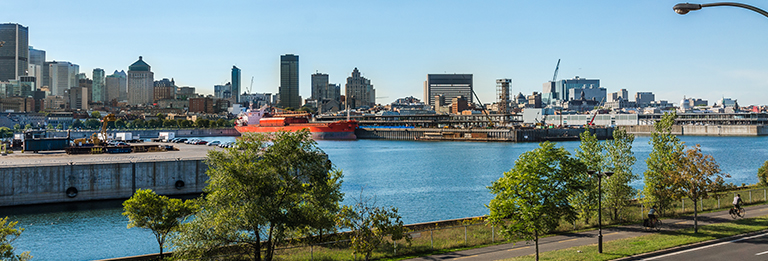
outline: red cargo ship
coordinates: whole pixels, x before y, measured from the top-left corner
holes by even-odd
[[[241,133],[254,132],[270,133],[284,131],[294,132],[304,129],[309,129],[314,140],[356,140],[354,132],[358,125],[356,120],[329,122],[316,122],[310,123],[310,113],[295,113],[285,112],[274,114],[271,108],[264,107],[256,111],[249,111],[240,115],[235,127],[237,131]]]

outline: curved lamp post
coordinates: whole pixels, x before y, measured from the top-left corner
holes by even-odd
[[[601,213],[602,208],[601,207],[602,196],[601,185],[601,181],[603,177],[608,178],[615,173],[611,172],[599,172],[592,170],[588,170],[587,172],[590,178],[594,176],[598,177],[598,253],[602,253],[602,244],[603,240],[601,219],[602,219]]]
[[[703,7],[722,6],[726,6],[739,7],[751,10],[761,14],[764,16],[768,17],[768,12],[759,8],[750,5],[738,3],[728,2],[718,2],[720,3],[698,4],[684,3],[680,3],[674,6],[673,9],[676,13],[683,15],[688,13],[688,12],[702,9]]]

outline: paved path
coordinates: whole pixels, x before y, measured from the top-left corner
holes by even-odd
[[[449,260],[458,259],[465,261],[498,260],[521,256],[530,255],[535,253],[535,247],[532,243],[527,245],[525,241],[496,245],[487,247],[453,252],[437,255],[416,258],[408,260]],[[597,230],[583,232],[549,237],[540,239],[539,244],[539,251],[544,252],[580,246],[594,245],[597,244]],[[635,237],[652,233],[647,231],[639,223],[634,225],[622,226],[603,229],[603,236],[604,242],[621,239]],[[731,221],[732,219],[726,210],[699,215],[699,225],[706,225],[716,223]],[[662,219],[665,225],[665,229],[674,230],[691,227],[693,226],[693,215],[674,219]],[[746,207],[748,217],[753,217],[757,216],[768,215],[768,205],[763,204]]]
[[[159,144],[162,145],[172,145],[180,150],[176,151],[158,152],[119,154],[99,154],[91,155],[87,154],[75,155],[69,155],[63,151],[43,151],[38,153],[14,151],[14,153],[6,156],[0,156],[0,168],[24,166],[60,165],[90,163],[97,162],[101,163],[114,162],[153,161],[159,161],[179,159],[184,159],[188,160],[195,159],[203,159],[207,157],[208,150],[222,150],[216,146],[196,145],[192,145],[180,143],[167,143],[145,142],[138,144],[145,145]]]

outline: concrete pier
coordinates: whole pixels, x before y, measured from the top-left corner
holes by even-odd
[[[69,155],[59,152],[34,154],[17,152],[0,158],[0,206],[15,206],[50,203],[58,203],[129,198],[136,189],[151,189],[162,195],[180,195],[201,193],[205,186],[207,166],[204,160],[208,150],[218,148],[201,145],[174,144],[180,151],[122,154],[80,155]]]
[[[476,129],[417,128],[362,128],[357,129],[355,133],[359,139],[376,139],[399,140],[443,140],[466,141],[491,141],[514,142],[534,142],[549,141],[578,140],[579,134],[587,130],[583,128],[541,129],[513,129],[509,128],[487,129],[480,128]],[[598,139],[612,139],[613,128],[590,128],[589,130],[597,135]]]

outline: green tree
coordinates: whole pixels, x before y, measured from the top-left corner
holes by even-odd
[[[18,221],[13,221],[9,222],[7,217],[0,219],[0,259],[5,260],[13,261],[20,260],[28,260],[32,258],[28,250],[19,255],[14,255],[14,248],[11,244],[19,237],[24,230],[23,228],[16,228]]]
[[[13,137],[14,131],[7,127],[0,127],[0,138],[8,138]]]
[[[209,127],[212,128],[216,128],[220,126],[217,125],[217,121],[213,120],[210,120],[209,123]]]
[[[136,119],[131,122],[132,128],[137,129],[146,128],[147,126],[146,121],[142,119]]]
[[[56,129],[60,130],[64,128],[63,127],[61,123],[60,123],[56,125]]]
[[[766,160],[762,166],[758,169],[757,174],[760,186],[768,186],[768,160]]]
[[[189,120],[185,119],[179,119],[179,126],[182,128],[191,128],[193,126],[193,122]]]
[[[632,145],[634,141],[634,135],[627,133],[625,129],[621,128],[616,128],[613,133],[613,140],[606,141],[605,145],[606,153],[606,166],[611,166],[607,168],[614,173],[611,177],[605,180],[602,188],[604,195],[604,202],[607,207],[612,210],[612,220],[619,220],[622,210],[626,209],[630,204],[631,200],[635,198],[637,194],[637,190],[630,186],[631,183],[639,178],[637,174],[632,174],[632,167],[635,163],[636,159],[632,150]]]
[[[30,123],[29,123],[25,125],[24,129],[27,130],[34,128],[32,127],[34,126]]]
[[[21,130],[21,125],[19,124],[14,124],[14,130],[19,131]]]
[[[221,119],[221,118],[216,121],[216,125],[220,127],[229,127],[228,121],[224,119]]]
[[[161,128],[162,126],[162,120],[158,119],[151,119],[147,121],[147,127],[150,128]]]
[[[90,116],[92,117],[90,118],[101,119],[101,115],[100,112],[96,111],[93,111]]]
[[[99,120],[93,119],[89,119],[85,121],[84,127],[87,129],[91,129],[91,130],[95,129],[99,129],[101,127],[101,123]]]
[[[195,120],[195,127],[200,128],[208,128],[210,124],[210,120],[206,119],[198,118],[200,119]]]
[[[177,122],[178,121],[167,119],[162,121],[163,123],[163,127],[168,128],[176,128],[178,127]]]
[[[605,157],[603,151],[604,144],[600,143],[595,135],[588,130],[580,133],[580,146],[576,151],[575,155],[589,170],[604,171]],[[595,178],[590,178],[586,176],[580,176],[584,185],[582,190],[574,192],[571,196],[571,200],[573,205],[582,217],[585,223],[589,223],[591,217],[597,209],[598,203],[598,180]]]
[[[655,123],[654,130],[651,135],[650,145],[652,145],[652,150],[646,161],[647,169],[644,173],[644,180],[643,195],[645,196],[644,203],[650,205],[657,205],[659,214],[663,214],[670,208],[673,201],[673,195],[671,185],[667,174],[676,169],[675,162],[683,150],[684,145],[676,136],[672,134],[672,130],[676,117],[676,113],[665,113],[661,120]]]
[[[351,240],[354,253],[364,256],[365,261],[370,259],[372,252],[386,242],[385,239],[388,234],[393,242],[405,238],[410,244],[410,238],[407,234],[397,208],[393,207],[387,208],[372,206],[370,197],[365,199],[361,190],[360,197],[353,206],[344,206],[339,213],[339,226],[342,228],[347,228],[351,230]]]
[[[77,119],[73,122],[72,127],[74,129],[78,129],[83,127],[83,122],[78,119]]]
[[[161,113],[159,113],[155,116],[160,120],[164,120],[166,119],[166,115]]]
[[[538,245],[539,237],[557,228],[562,219],[571,222],[576,219],[577,213],[569,201],[569,195],[584,188],[579,176],[586,175],[587,170],[585,164],[574,158],[563,148],[555,148],[553,143],[548,142],[540,143],[540,148],[523,153],[516,161],[513,168],[488,187],[495,196],[487,206],[490,210],[490,215],[488,219],[492,225],[501,227],[501,233],[510,238],[521,238],[535,243],[537,261],[539,257],[539,250]]]
[[[129,220],[128,228],[137,227],[151,230],[155,237],[159,245],[161,257],[163,255],[164,245],[169,234],[177,229],[182,221],[195,212],[196,206],[193,200],[182,201],[181,199],[169,198],[165,196],[158,195],[150,189],[137,189],[133,196],[123,203],[124,211],[123,215],[127,216]]]
[[[121,118],[119,119],[117,119],[114,123],[116,128],[121,129],[125,129],[127,126],[127,124],[125,120]]]
[[[722,189],[723,180],[731,176],[727,174],[721,174],[719,166],[711,155],[704,155],[701,150],[700,145],[697,145],[688,149],[677,158],[675,163],[676,169],[667,173],[670,179],[674,195],[677,200],[687,196],[693,202],[694,214],[694,233],[698,233],[697,212],[697,203],[701,200],[708,198],[710,193]]]
[[[270,135],[251,133],[242,136],[237,145],[238,149],[231,148],[221,151],[212,150],[208,152],[208,184],[204,191],[206,195],[201,210],[194,215],[194,219],[181,226],[181,233],[172,241],[179,258],[196,258],[215,255],[221,246],[237,243],[255,260],[272,260],[276,246],[284,241],[287,236],[300,229],[323,225],[314,223],[318,218],[312,216],[323,212],[317,210],[337,208],[343,195],[340,191],[342,172],[334,168],[323,152],[311,138],[311,134],[306,130],[298,132],[282,132]]]

